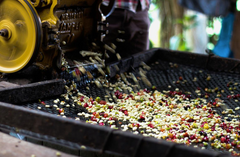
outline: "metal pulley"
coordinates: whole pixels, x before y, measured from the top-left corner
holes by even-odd
[[[16,72],[20,70],[33,61],[38,54],[41,42],[41,23],[37,14],[37,13],[30,3],[26,0],[1,0],[0,3],[0,64],[0,72],[7,73],[11,73]]]
[[[36,7],[43,7],[48,5],[52,3],[52,0],[30,0],[33,6]]]
[[[13,73],[21,70],[34,62],[34,64],[42,70],[54,69],[55,71],[61,68],[61,60],[63,53],[78,52],[81,50],[92,50],[91,41],[99,41],[102,45],[102,39],[107,30],[105,30],[108,24],[104,22],[104,19],[110,15],[114,8],[115,4],[115,0],[111,0],[107,5],[102,5],[103,0],[54,0],[0,0],[0,72],[5,73]],[[104,49],[100,47],[99,53],[104,51]]]

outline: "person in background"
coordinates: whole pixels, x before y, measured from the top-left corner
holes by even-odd
[[[149,18],[148,13],[150,2],[150,0],[116,0],[115,9],[113,12],[106,20],[109,24],[108,28],[107,28],[109,32],[103,40],[106,44],[110,45],[113,43],[116,47],[116,53],[119,53],[122,58],[127,57],[140,52],[147,50],[149,47],[149,32],[150,22]],[[108,53],[110,56],[109,60],[111,61],[116,60],[116,56],[110,53]],[[103,0],[103,4],[108,4],[110,0]]]
[[[221,30],[218,41],[213,50],[211,51],[216,55],[217,55],[221,57],[227,57],[232,58],[234,57],[233,52],[231,49],[232,37],[232,35],[238,34],[235,36],[239,36],[238,33],[233,33],[234,25],[236,10],[236,0],[211,0],[213,1],[205,0],[178,0],[179,4],[189,9],[200,12],[207,15],[211,17],[221,17],[222,19],[222,25]],[[239,45],[239,43],[236,44]],[[202,31],[197,31],[200,32]]]

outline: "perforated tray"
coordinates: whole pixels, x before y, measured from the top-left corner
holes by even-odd
[[[229,108],[234,109],[240,105],[240,98],[229,99],[227,96],[240,93],[240,77],[239,73],[240,69],[240,61],[231,59],[225,59],[210,55],[202,55],[183,52],[172,51],[163,49],[153,49],[142,53],[137,54],[131,57],[109,65],[111,71],[110,76],[111,76],[110,81],[115,81],[114,78],[115,74],[119,72],[113,67],[116,63],[121,70],[120,72],[131,72],[135,74],[135,76],[139,76],[138,70],[141,60],[148,64],[152,69],[148,71],[147,76],[150,81],[159,91],[166,90],[174,90],[177,88],[183,92],[191,92],[191,97],[194,98],[200,97],[205,95],[197,95],[194,91],[199,88],[203,93],[208,93],[209,97],[206,99],[209,101],[214,100],[217,96],[217,92],[206,92],[204,88],[213,89],[218,88],[218,91],[224,90],[221,97],[227,105],[222,108],[215,108],[220,115],[224,109]],[[79,90],[84,94],[95,98],[99,96],[103,99],[106,94],[104,89],[98,88],[93,84],[89,85],[90,91],[85,88],[86,84],[80,84],[83,86],[79,86]],[[50,105],[50,107],[46,108],[38,102],[25,104],[22,106],[32,109],[37,110],[40,105],[42,111],[54,114],[58,114],[58,111],[53,106],[53,100],[57,98],[51,98],[53,99],[42,100],[46,103]],[[75,108],[64,108],[66,117],[73,118],[79,117],[77,113],[84,111],[87,112],[84,108],[77,105]],[[182,83],[176,83],[180,76],[188,82]],[[142,89],[149,88],[140,80],[140,85]],[[72,99],[67,101],[62,98],[59,99],[73,105]],[[206,80],[208,76],[211,76],[210,80]],[[234,114],[238,115],[240,112],[239,110]],[[81,121],[87,119],[80,117]],[[193,81],[195,77],[198,81]],[[232,87],[232,91],[228,89]],[[212,149],[209,146],[208,149]]]

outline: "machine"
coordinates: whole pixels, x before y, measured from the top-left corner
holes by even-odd
[[[62,56],[67,53],[73,53],[69,55],[79,54],[80,50],[94,51],[102,54],[104,50],[102,40],[106,32],[107,23],[104,22],[107,16],[113,11],[115,0],[111,0],[108,6],[102,5],[102,0],[1,0],[0,3],[0,73],[14,73],[26,68],[30,65],[35,65],[43,70],[54,69],[61,69],[61,64]]]

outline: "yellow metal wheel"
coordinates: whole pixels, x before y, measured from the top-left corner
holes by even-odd
[[[41,24],[35,10],[30,3],[26,0],[0,0],[0,72],[7,73],[11,73],[16,72],[20,70],[26,66],[33,60],[34,60],[37,55],[41,42]]]

